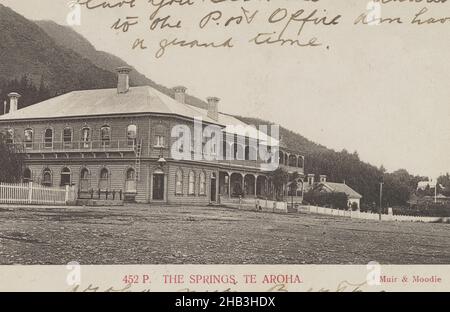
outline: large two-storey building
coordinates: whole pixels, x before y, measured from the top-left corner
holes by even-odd
[[[0,129],[6,133],[8,143],[16,146],[18,152],[26,155],[23,179],[48,186],[75,185],[80,198],[104,197],[106,193],[121,192],[125,199],[144,203],[195,204],[217,203],[221,200],[235,196],[266,197],[271,191],[271,186],[267,176],[270,166],[263,166],[268,163],[285,166],[288,171],[304,174],[304,156],[278,150],[278,140],[258,130],[247,132],[249,126],[234,117],[219,112],[219,99],[214,97],[208,98],[208,110],[185,104],[186,87],[176,87],[174,99],[148,86],[129,88],[129,68],[118,68],[118,88],[96,90],[74,91],[22,109],[18,109],[19,94],[11,92],[9,113],[0,117]],[[194,143],[190,147],[175,129],[180,128],[189,129],[192,134],[196,133],[195,125],[200,119],[204,128],[210,126],[220,129],[223,143],[208,144],[208,138],[202,137],[202,151],[212,155],[222,154],[224,159],[205,157],[196,157]],[[193,157],[174,157],[174,150],[186,154],[187,148]],[[269,151],[267,158],[259,157],[261,146]],[[220,142],[211,134],[209,142]]]

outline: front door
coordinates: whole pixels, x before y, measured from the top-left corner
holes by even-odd
[[[154,174],[153,177],[153,200],[164,200],[164,185],[165,179],[164,174]]]
[[[211,179],[211,187],[210,191],[211,197],[211,202],[216,202],[217,200],[216,185],[217,187],[216,181],[216,177],[213,176]]]

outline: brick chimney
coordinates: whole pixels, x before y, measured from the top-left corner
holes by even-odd
[[[18,101],[21,96],[21,95],[15,92],[11,92],[13,93],[9,93],[8,96],[10,100],[10,104],[9,113],[12,113],[18,110]]]
[[[327,181],[327,175],[320,175],[320,182],[322,183],[326,183]]]
[[[116,69],[116,70],[118,74],[118,83],[117,88],[118,94],[124,94],[128,92],[130,87],[129,78],[129,74],[132,70],[131,68],[127,67],[120,67]]]
[[[208,117],[216,121],[218,121],[219,113],[219,105],[220,99],[216,97],[209,97],[207,98],[208,106]]]
[[[187,88],[183,86],[177,86],[173,88],[173,90],[175,93],[175,100],[183,104],[187,103],[186,102],[186,94]]]

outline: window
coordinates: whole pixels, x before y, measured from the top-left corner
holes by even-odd
[[[62,169],[61,174],[61,186],[71,185],[71,170],[68,168],[66,167]]]
[[[137,126],[135,125],[129,125],[127,128],[127,136],[128,146],[134,146],[136,145],[137,133]]]
[[[80,176],[80,191],[83,192],[88,192],[90,189],[90,173],[88,169],[87,168],[83,168],[81,171]]]
[[[108,169],[107,168],[103,168],[100,172],[99,187],[99,188],[101,191],[105,191],[109,189],[109,184],[110,174]]]
[[[34,148],[33,147],[33,130],[29,128],[24,131],[24,138],[25,148],[30,149]]]
[[[204,172],[201,172],[200,174],[200,178],[199,195],[206,195],[206,176]]]
[[[182,195],[183,193],[183,172],[180,170],[179,169],[176,173],[175,191],[176,195]]]
[[[301,155],[298,159],[298,168],[304,168],[304,159]]]
[[[100,131],[101,137],[102,148],[103,147],[109,147],[111,142],[111,128],[108,126],[103,126]]]
[[[134,169],[133,168],[129,168],[126,173],[126,185],[125,189],[127,193],[136,193],[136,173]]]
[[[180,133],[177,141],[178,145],[177,148],[179,153],[184,153],[185,148],[184,141],[184,133],[182,133],[184,132]]]
[[[284,153],[280,151],[279,154],[279,163],[280,165],[284,165]]]
[[[53,130],[51,129],[46,129],[44,135],[44,148],[53,148]]]
[[[289,158],[289,163],[288,165],[292,167],[297,167],[298,163],[298,161],[297,156],[293,155],[290,155]]]
[[[73,136],[73,132],[71,128],[65,128],[63,131],[63,141],[64,147],[70,147],[72,146]]]
[[[91,135],[91,131],[89,127],[84,127],[81,132],[81,140],[83,144],[82,145],[83,148],[90,148]]]
[[[88,180],[89,178],[89,174],[90,176],[89,170],[87,168],[83,168],[81,172],[81,179],[84,180]]]
[[[14,144],[14,129],[10,128],[11,129],[7,129],[6,134],[6,144]]]
[[[47,186],[52,186],[52,173],[50,169],[49,168],[45,168],[43,172],[43,176],[42,185]]]
[[[189,181],[188,194],[191,195],[195,195],[195,173],[192,171],[190,171],[189,176]]]
[[[165,137],[160,135],[156,136],[156,147],[165,147]]]
[[[32,173],[30,169],[29,168],[25,168],[25,169],[23,173],[23,182],[26,183],[30,183],[32,180]]]

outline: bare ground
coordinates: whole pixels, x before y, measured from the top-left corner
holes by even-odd
[[[84,264],[366,264],[371,261],[377,261],[383,264],[450,264],[450,224],[440,224],[382,222],[350,219],[338,217],[300,214],[285,215],[251,212],[211,207],[153,207],[142,205],[112,208],[66,208],[62,209],[30,208],[0,208],[0,264],[65,264],[74,261]]]

